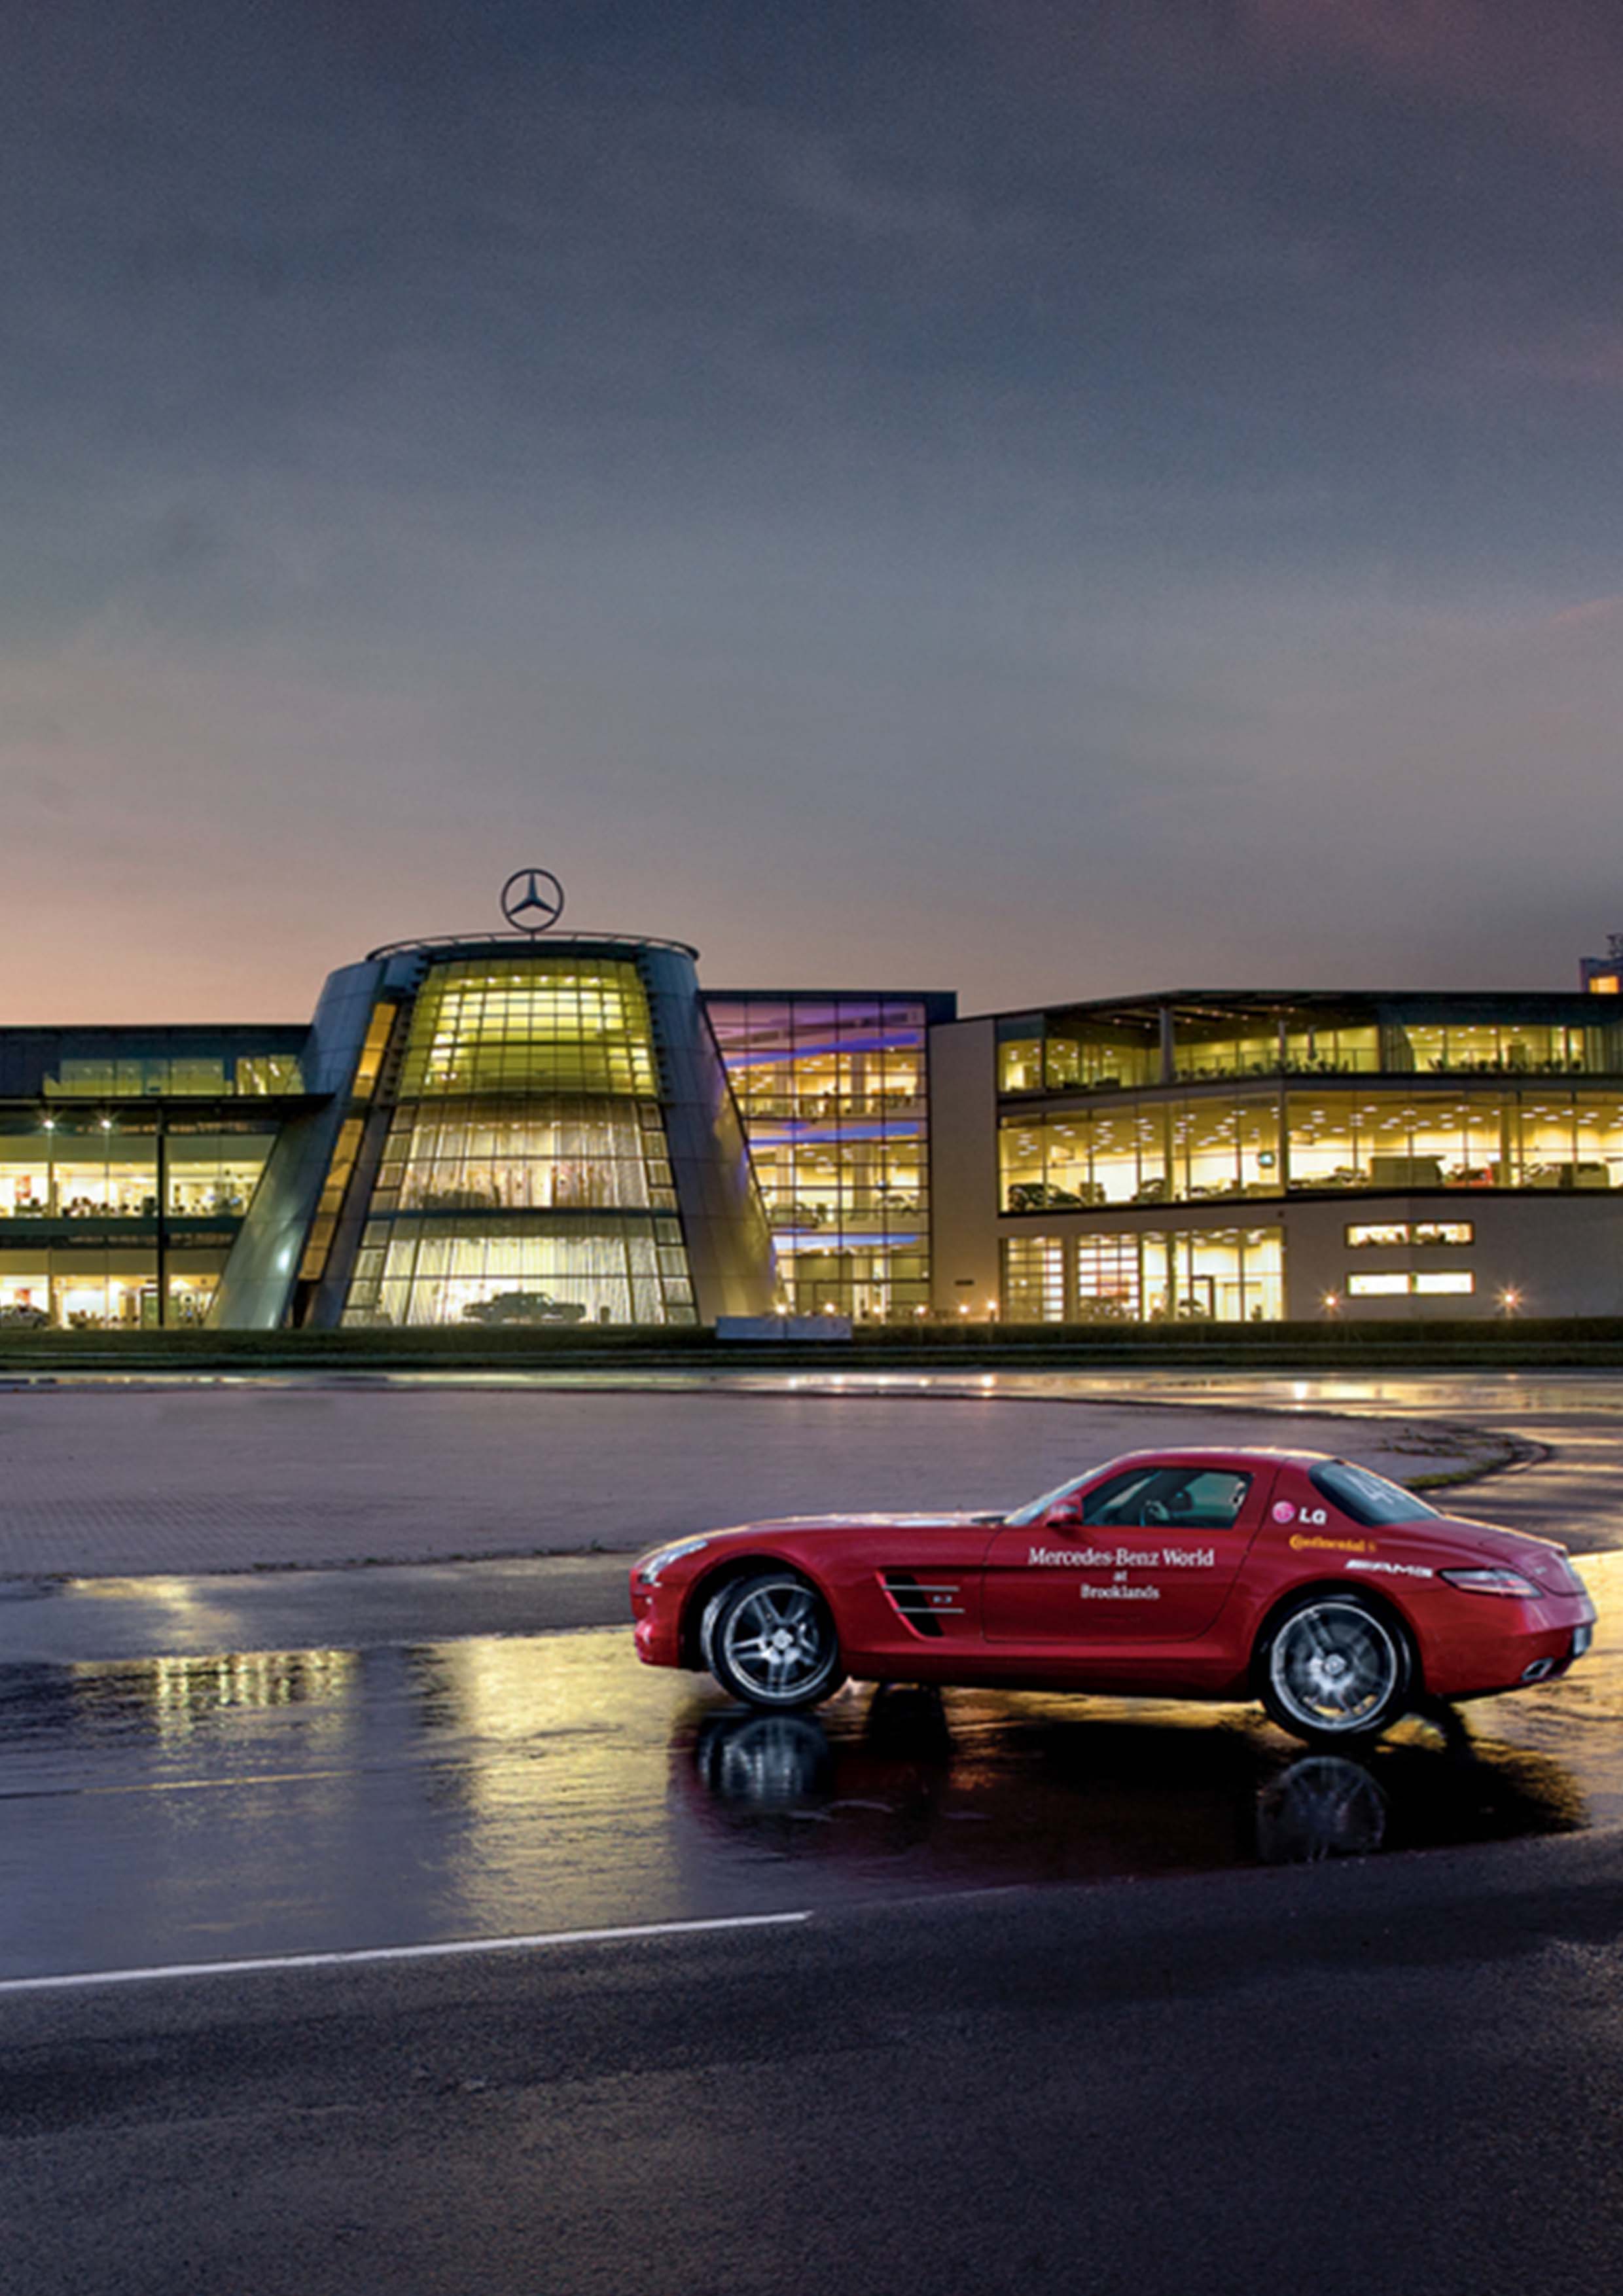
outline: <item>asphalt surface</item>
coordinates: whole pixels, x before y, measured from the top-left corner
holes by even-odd
[[[1143,1442],[1291,1443],[1334,1452],[1355,1432],[1365,1460],[1400,1479],[1504,1456],[1493,1436],[1403,1410],[1358,1419],[1186,1402],[1147,1408],[1140,1382],[1074,1395],[1062,1384],[853,1381],[794,1375],[624,1380],[611,1386],[538,1375],[522,1382],[271,1380],[60,1382],[0,1389],[0,1576],[179,1574],[639,1548],[696,1529],[785,1513],[1010,1506]]]
[[[373,1569],[12,1579],[0,1593],[0,2286],[41,2296],[201,2288],[772,2296],[834,2279],[943,2291],[1253,2291],[1290,2279],[1326,2293],[1608,2289],[1622,2281],[1623,1552],[1585,1563],[1602,1612],[1597,1650],[1562,1684],[1406,1726],[1362,1762],[1306,1756],[1251,1711],[972,1693],[847,1693],[816,1718],[740,1716],[701,1684],[635,1667],[623,1619],[624,1560],[599,1556]],[[1275,1442],[1331,1409],[1414,1431],[1422,1455],[1432,1419],[1514,1429],[1529,1465],[1473,1487],[1461,1511],[1613,1546],[1623,1384],[1589,1382],[1230,1384],[1163,1393],[1151,1425],[1276,1411]],[[914,1399],[911,1466],[993,1427],[1024,1458],[1038,1412],[1096,1416],[1046,1394],[1017,1406]],[[894,1408],[807,1398],[807,1469],[837,1428]]]
[[[1115,1880],[1565,1833],[1623,1817],[1623,1553],[1588,1563],[1603,1620],[1595,1648],[1564,1680],[1464,1709],[1464,1720],[1411,1721],[1362,1761],[1308,1755],[1248,1707],[852,1686],[814,1716],[758,1717],[731,1707],[707,1679],[639,1666],[627,1628],[88,1662],[9,1664],[0,1673],[0,1980],[805,1910],[1042,1882]]]
[[[1616,1833],[1569,1841],[1088,1890],[1026,1890],[832,1915],[789,1927],[561,1947],[468,1961],[329,1968],[0,1999],[0,2180],[8,2285],[34,2296],[157,2296],[210,2288],[280,2296],[359,2289],[428,2296],[797,2296],[831,2287],[943,2291],[963,2296],[1254,2296],[1258,2289],[1310,2288],[1316,2296],[1588,2296],[1616,2287],[1623,2247],[1623,1845]]]

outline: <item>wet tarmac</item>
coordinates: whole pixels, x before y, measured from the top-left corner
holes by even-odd
[[[971,1693],[850,1689],[816,1717],[757,1718],[728,1707],[706,1682],[637,1667],[626,1629],[7,1667],[0,1677],[0,1978],[336,1951],[841,1906],[1051,1882],[1092,1882],[1406,1851],[1572,1831],[1623,1818],[1623,1553],[1586,1563],[1603,1621],[1597,1649],[1564,1683],[1406,1725],[1364,1760],[1307,1753],[1247,1709]]]
[[[780,1375],[776,1380],[512,1383],[248,1382],[61,1385],[0,1394],[0,1580],[416,1564],[638,1547],[712,1526],[788,1513],[1008,1506],[1144,1442],[1277,1443],[1339,1451],[1354,1434],[1364,1460],[1397,1478],[1504,1463],[1511,1451],[1493,1432],[1399,1414],[1357,1419],[1231,1407],[1143,1408],[1142,1382],[1102,1397],[977,1382],[881,1383]]]

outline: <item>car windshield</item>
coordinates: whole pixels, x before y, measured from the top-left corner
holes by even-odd
[[[1340,1461],[1332,1461],[1310,1467],[1309,1479],[1316,1491],[1355,1521],[1367,1527],[1437,1518],[1438,1512],[1412,1493],[1363,1467]]]

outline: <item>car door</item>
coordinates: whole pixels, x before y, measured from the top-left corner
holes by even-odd
[[[1204,1633],[1213,1623],[1262,1521],[1276,1470],[1257,1459],[1206,1458],[1196,1461],[1139,1461],[1069,1497],[1035,1526],[1002,1528],[986,1557],[983,1617],[988,1642],[1104,1644],[1185,1640]]]

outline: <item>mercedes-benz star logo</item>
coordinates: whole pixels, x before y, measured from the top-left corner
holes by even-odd
[[[564,907],[564,891],[558,878],[546,869],[530,868],[516,870],[502,888],[501,906],[505,920],[517,930],[532,934],[542,933],[557,922]]]

